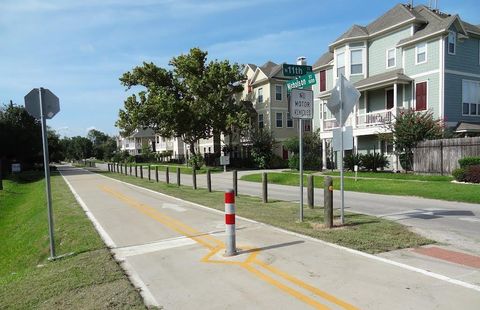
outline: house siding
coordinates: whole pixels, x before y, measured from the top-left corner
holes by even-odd
[[[448,53],[448,40],[445,40],[445,44],[444,48],[445,54],[445,69],[480,74],[480,65],[479,54],[480,44],[479,39],[474,38],[461,40],[457,39],[455,56]]]
[[[463,79],[476,81],[480,81],[480,77],[474,78],[476,77],[464,76],[455,74],[445,73],[445,113],[446,117],[445,121],[449,123],[452,122],[458,122],[462,121],[469,122],[480,122],[480,116],[462,116],[462,81]]]
[[[370,76],[382,73],[386,71],[398,69],[402,67],[402,60],[401,49],[397,48],[396,51],[396,67],[386,69],[386,51],[389,49],[394,48],[399,41],[410,36],[410,27],[406,27],[396,32],[390,33],[386,36],[376,39],[368,43],[368,63],[369,69],[368,71]]]
[[[405,49],[405,64],[404,71],[406,75],[410,76],[422,73],[439,69],[440,57],[439,52],[439,38],[436,38],[427,42],[427,61],[424,63],[416,65],[415,60],[416,56],[415,51],[416,50],[415,45],[409,47]]]
[[[440,118],[439,93],[439,73],[434,73],[422,77],[417,79],[413,82],[416,83],[427,82],[427,109],[433,112],[433,118]],[[415,99],[415,93],[414,96]],[[415,107],[415,105],[412,106]]]

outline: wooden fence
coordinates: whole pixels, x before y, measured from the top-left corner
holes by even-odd
[[[443,139],[435,140],[430,140],[419,143],[413,153],[413,171],[421,173],[446,174],[451,174],[453,170],[459,167],[458,160],[465,157],[476,156],[480,156],[480,137],[468,137],[466,138]]]

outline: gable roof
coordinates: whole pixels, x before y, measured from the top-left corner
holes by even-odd
[[[334,58],[334,54],[331,52],[326,52],[313,64],[312,68],[314,69],[328,65]]]

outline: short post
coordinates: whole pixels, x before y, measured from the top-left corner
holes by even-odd
[[[129,173],[131,177],[132,174],[132,165],[130,164],[129,169]]]
[[[333,182],[332,177],[328,176],[326,176],[324,182],[324,219],[325,227],[328,228],[332,228],[333,224]]]
[[[226,246],[225,252],[225,256],[232,256],[237,254],[236,249],[235,225],[235,195],[233,189],[225,190],[225,214],[226,236],[226,240],[225,244]]]
[[[309,208],[313,209],[314,207],[314,177],[311,173],[307,178],[307,194],[308,204]]]
[[[268,187],[267,182],[268,184],[267,176],[267,172],[263,172],[262,175],[262,191],[263,203],[268,203]]]
[[[235,196],[238,196],[238,183],[237,174],[237,170],[233,170],[233,187],[235,194]]]
[[[140,170],[139,168],[140,172],[140,178],[143,179],[143,165],[140,165]]]
[[[180,186],[181,182],[180,177],[181,179],[180,172],[180,167],[177,167],[176,171],[177,177],[177,186]]]
[[[166,170],[166,183],[169,184],[170,183],[169,176],[169,168],[167,165]]]
[[[0,158],[0,190],[3,190],[3,183],[2,168],[2,162]]]
[[[110,172],[110,163],[107,163],[107,171]]]
[[[123,164],[120,163],[120,174],[123,174]]]
[[[158,167],[159,166],[155,166],[155,177],[157,184],[159,182]]]
[[[197,185],[196,170],[194,166],[192,169],[192,179],[193,189],[195,190],[197,189]]]
[[[120,170],[119,169],[119,163],[117,163],[117,172],[118,174]]]
[[[148,167],[148,180],[151,181],[151,168],[149,164]]]
[[[207,188],[210,193],[212,191],[211,184],[211,173],[210,169],[207,169],[207,174],[206,172],[207,178]]]
[[[135,177],[138,177],[138,167],[135,163]]]
[[[127,171],[128,164],[129,163],[125,162],[125,172],[124,170],[125,175],[128,175],[128,169]]]

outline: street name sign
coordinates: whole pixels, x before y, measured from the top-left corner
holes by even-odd
[[[315,73],[311,72],[297,78],[297,79],[287,81],[286,84],[288,93],[289,92],[293,91],[291,90],[297,88],[302,88],[310,86],[316,84]]]
[[[313,90],[296,89],[292,89],[290,96],[289,105],[289,111],[292,118],[301,119],[313,119]]]
[[[286,76],[299,76],[307,74],[308,72],[312,72],[312,66],[303,65],[289,64],[283,64],[283,75]]]

